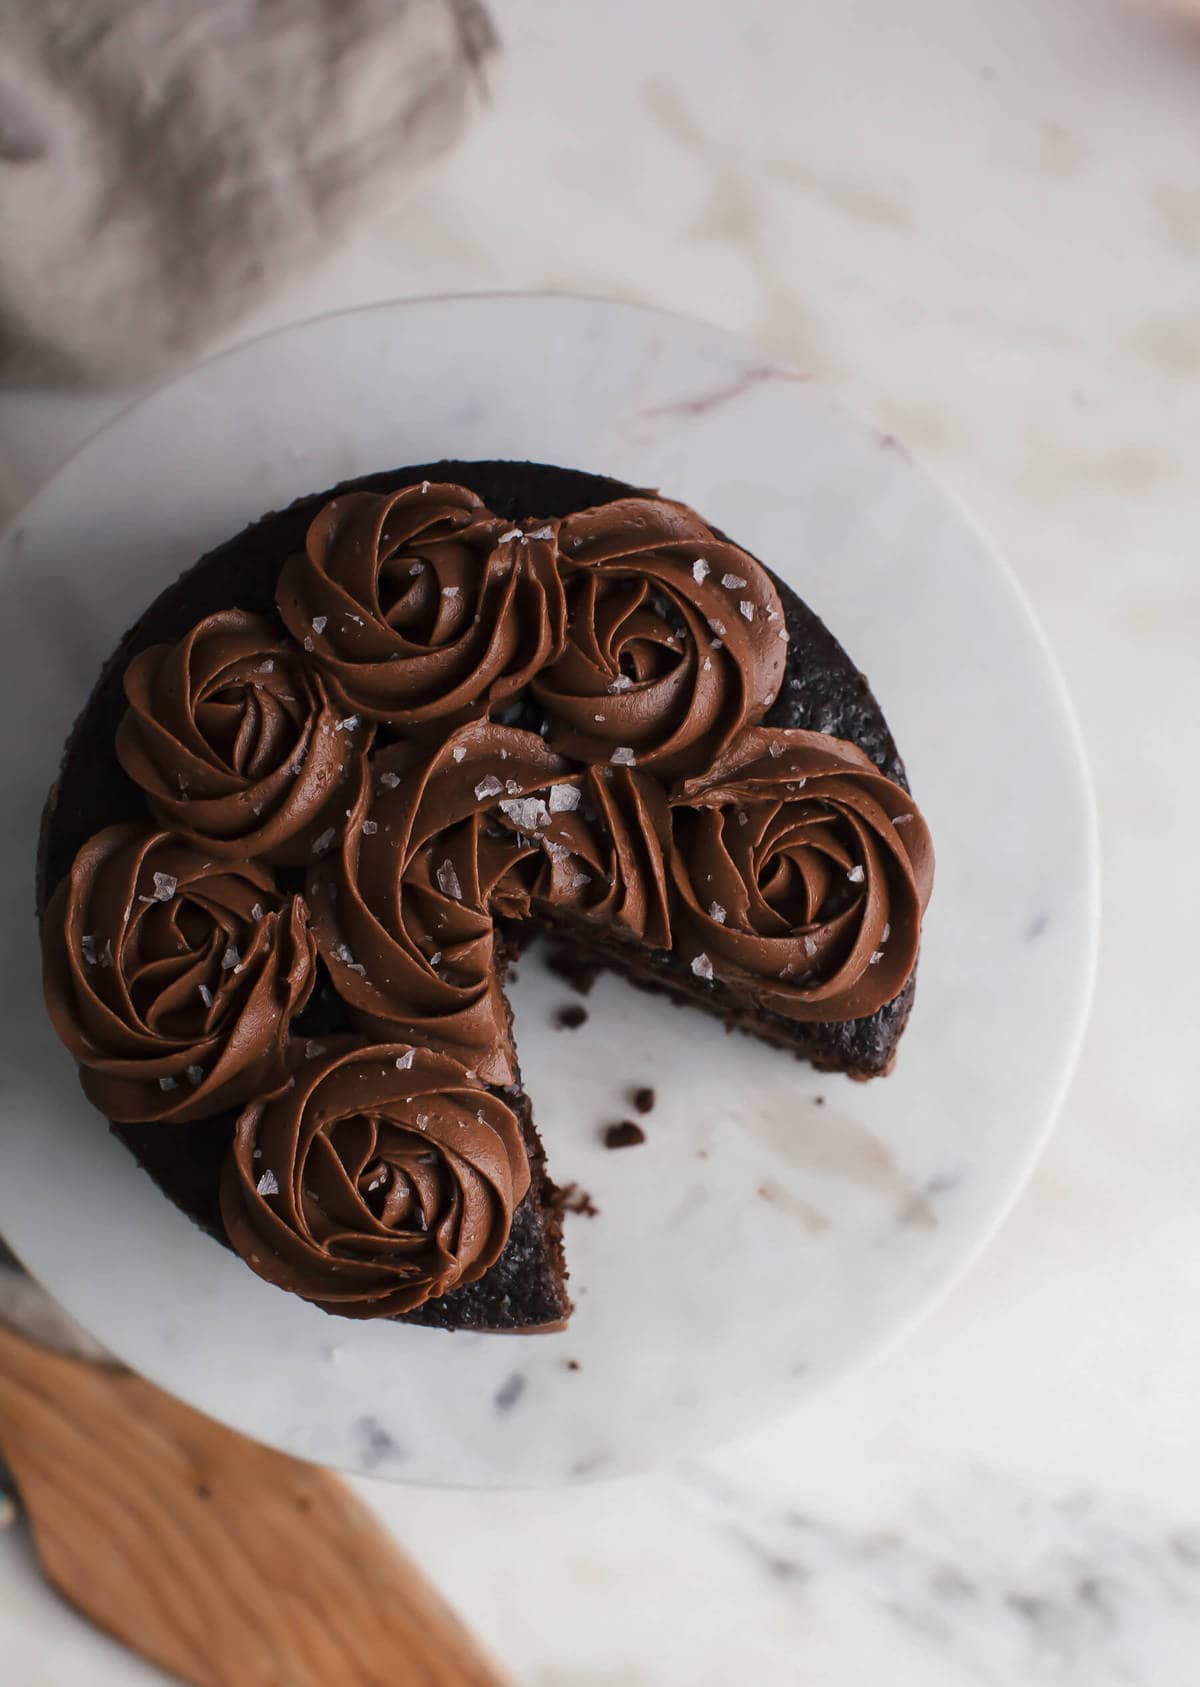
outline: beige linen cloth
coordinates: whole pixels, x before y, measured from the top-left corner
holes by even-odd
[[[412,167],[447,147],[461,131],[495,38],[480,0],[0,0],[0,379],[129,381],[195,352],[284,278],[329,249],[372,199],[395,188]]]

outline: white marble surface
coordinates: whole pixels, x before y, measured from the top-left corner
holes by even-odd
[[[679,306],[743,331],[831,380],[881,425],[904,435],[978,511],[1016,565],[1064,664],[1092,751],[1104,824],[1106,915],[1099,994],[1082,1066],[1051,1149],[1012,1219],[968,1281],[902,1349],[822,1401],[695,1468],[553,1495],[487,1496],[363,1488],[519,1677],[538,1687],[650,1687],[735,1682],[904,1687],[1187,1687],[1200,1645],[1200,1474],[1194,1452],[1200,1354],[1193,1303],[1199,1277],[1197,1069],[1183,1033],[1196,1008],[1193,748],[1185,732],[1197,713],[1196,485],[1189,442],[1200,436],[1200,97],[1200,39],[1138,0],[916,0],[817,7],[674,0],[561,10],[501,0],[511,49],[490,116],[460,154],[261,321],[406,291],[555,284]],[[150,1677],[80,1629],[37,1589],[21,1539],[0,1536],[0,1652],[33,1687],[133,1683]],[[0,398],[0,496],[14,505],[111,404]]]

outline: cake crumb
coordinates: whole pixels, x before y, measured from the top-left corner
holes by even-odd
[[[577,1359],[569,1358],[563,1361],[565,1369],[577,1372],[581,1369],[580,1363]]]
[[[646,1134],[643,1128],[634,1121],[626,1119],[609,1125],[604,1132],[604,1144],[607,1149],[618,1149],[642,1144],[646,1139]]]
[[[549,949],[545,957],[545,963],[550,970],[563,979],[580,995],[589,994],[599,974],[603,969],[603,964],[581,956],[578,951],[564,944],[558,944]]]
[[[561,1006],[556,1010],[552,1022],[557,1029],[577,1029],[585,1023],[588,1017],[587,1011],[582,1005],[575,1003],[569,1003]]]
[[[599,1211],[588,1192],[581,1189],[577,1183],[573,1181],[561,1187],[558,1193],[558,1203],[563,1213],[571,1213],[591,1217],[599,1216]]]
[[[656,1092],[652,1086],[639,1086],[632,1093],[632,1102],[636,1111],[642,1114],[646,1114],[653,1110],[656,1100]]]

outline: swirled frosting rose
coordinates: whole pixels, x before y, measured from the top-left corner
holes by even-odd
[[[666,907],[665,841],[669,820],[661,792],[621,770],[582,777],[533,734],[487,722],[460,727],[431,753],[407,742],[376,755],[353,803],[341,851],[310,870],[307,889],[320,948],[336,988],[362,1028],[379,1037],[416,1041],[449,1052],[493,1083],[510,1082],[514,1071],[505,1009],[497,976],[493,911],[523,918],[533,899],[583,914],[607,912],[631,934],[664,946],[670,941]]]
[[[691,509],[662,499],[626,498],[569,516],[560,524],[559,543],[568,610],[566,646],[561,656],[534,679],[532,689],[549,717],[549,743],[563,753],[588,762],[611,761],[668,775],[702,771],[741,730],[760,721],[781,687],[788,644],[781,602],[767,572],[747,553],[715,536]]]
[[[747,732],[702,776],[683,782],[673,808],[674,842],[672,857],[680,951],[698,976],[732,982],[751,990],[763,1007],[796,1020],[842,1021],[870,1014],[898,995],[916,964],[921,921],[932,887],[933,851],[927,827],[906,790],[883,776],[856,746],[817,733],[759,728]]]
[[[529,1188],[529,1171],[518,1120],[511,1110],[447,1056],[397,1044],[369,1047],[338,1038],[316,1062],[295,1064],[295,1086],[271,1100],[255,1102],[240,1115],[222,1177],[221,1206],[226,1232],[235,1249],[260,1277],[342,1316],[365,1318],[395,1316],[484,1275],[505,1246],[515,1209]]]
[[[595,766],[526,798],[506,801],[491,809],[489,831],[505,830],[514,840],[515,850],[511,866],[492,891],[491,904],[497,913],[523,919],[535,910],[551,917],[560,913],[589,920],[654,949],[671,948],[668,868],[671,822],[665,794],[658,782],[627,767]]]
[[[455,485],[422,483],[385,496],[353,491],[331,500],[309,526],[305,551],[287,560],[277,584],[277,605],[285,625],[321,668],[344,708],[399,727],[468,717],[517,692],[562,648],[565,608],[556,561],[556,522],[540,523],[524,530],[491,513],[474,493]]]
[[[107,828],[86,842],[48,903],[43,922],[43,975],[47,1007],[56,1031],[80,1065],[83,1090],[104,1115],[120,1122],[187,1121],[270,1092],[286,1081],[284,1054],[289,1020],[305,1005],[315,978],[315,946],[302,898],[278,894],[271,873],[260,864],[218,862],[168,834],[129,824]]]
[[[339,785],[369,737],[369,729],[334,706],[319,672],[264,618],[232,608],[203,618],[176,646],[156,645],[135,656],[123,676],[129,708],[116,733],[116,754],[126,772],[142,788],[157,819],[208,852],[223,858],[261,858],[289,866],[309,860],[313,841],[325,831],[331,815],[342,816],[335,803]]]

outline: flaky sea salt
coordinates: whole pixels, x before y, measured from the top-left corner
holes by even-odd
[[[361,829],[362,834],[366,836],[374,836],[378,831],[378,823],[370,818],[362,822]]]
[[[400,778],[395,772],[385,771],[380,776],[380,785],[388,789],[394,789],[398,787],[400,783]]]
[[[880,935],[880,941],[881,945],[885,944],[890,936],[891,932],[890,923],[885,923]]]
[[[515,527],[499,535],[498,543],[502,543],[520,539],[524,536],[520,527]]]
[[[505,779],[505,789],[510,796],[519,796],[521,793],[521,786],[518,781],[511,779]]]
[[[722,577],[721,582],[721,586],[728,590],[735,590],[745,587],[747,583],[746,579],[730,572],[726,572]]]
[[[708,955],[702,952],[693,957],[691,964],[691,970],[697,977],[710,981],[714,978],[713,967]]]
[[[777,632],[777,638],[779,642],[788,643],[788,633],[786,627],[780,627]]]
[[[879,963],[884,957],[884,951],[880,949],[872,953],[869,960],[869,964],[873,966]]]
[[[857,884],[863,883],[865,879],[865,869],[860,862],[847,871],[847,877],[850,882]]]
[[[324,615],[320,615],[312,618],[311,623],[314,632],[319,635],[323,633],[327,624],[328,617]]]
[[[176,893],[178,882],[175,876],[155,870],[153,874],[154,894],[154,899],[159,901],[166,902],[170,901]]]
[[[327,1046],[316,1039],[308,1039],[304,1046],[304,1059],[309,1060],[318,1059],[327,1052]]]
[[[158,1082],[160,1089],[165,1092],[170,1092],[177,1088],[177,1080],[172,1076],[159,1076]]]
[[[727,916],[727,911],[724,906],[715,901],[710,904],[709,911],[710,916],[717,924],[725,924]]]
[[[818,947],[817,939],[811,935],[804,935],[801,940],[805,955],[810,958],[816,954]]]
[[[313,842],[312,849],[313,854],[319,856],[327,852],[335,842],[336,836],[336,828],[330,826],[320,834]]]
[[[92,966],[97,965],[98,959],[96,948],[96,940],[94,935],[86,934],[81,936],[80,943],[81,949],[85,962]]]
[[[736,815],[737,821],[739,825],[744,826],[749,823],[749,816],[745,810],[737,810]]]
[[[632,678],[624,674],[618,674],[609,683],[607,689],[612,694],[620,694],[631,690],[635,683]]]
[[[273,659],[269,658],[255,667],[255,672],[261,674],[269,674],[273,672],[275,664]]]
[[[410,1048],[406,1053],[398,1057],[395,1062],[395,1066],[397,1070],[405,1070],[410,1069],[413,1065],[415,1054],[415,1050]]]
[[[257,901],[252,905],[251,912],[251,917],[256,923],[260,923],[265,917],[265,913],[262,903]]]
[[[717,618],[707,618],[707,623],[713,633],[720,637],[724,637],[727,630],[725,624]]]
[[[421,491],[422,495],[428,495],[430,488],[430,483],[426,478],[421,484]]]
[[[749,600],[741,600],[738,605],[739,611],[747,621],[753,621],[755,612],[755,605]]]
[[[578,787],[567,784],[559,784],[550,788],[548,805],[551,813],[571,812],[578,808],[581,798],[581,793]]]
[[[428,958],[428,963],[431,969],[436,969],[440,964],[442,960],[442,952],[439,950],[433,952]]]
[[[334,946],[333,955],[347,968],[365,979],[366,975],[366,969],[364,964],[355,960],[348,945],[343,941]]]
[[[613,750],[610,760],[614,765],[623,766],[634,766],[636,760],[634,751],[631,747],[619,746]]]
[[[462,901],[462,891],[460,882],[453,863],[447,858],[437,869],[435,876],[439,887],[444,894],[458,901]]]
[[[315,650],[314,642],[311,636],[306,635],[303,640],[303,647],[306,652],[311,653]]]
[[[893,826],[899,826],[911,822],[914,818],[913,814],[909,813],[895,817],[893,821]]]
[[[109,968],[113,967],[114,963],[111,939],[106,939],[103,950],[100,956],[100,966],[103,968]]]
[[[198,1087],[203,1080],[204,1076],[204,1070],[202,1066],[198,1064],[190,1064],[184,1069],[188,1080],[192,1087]]]
[[[476,800],[484,801],[492,797],[500,795],[504,788],[500,780],[490,773],[475,785],[474,789]]]
[[[208,986],[201,984],[198,988],[203,1003],[206,1008],[211,1007],[214,999],[212,991]]]
[[[595,713],[593,718],[596,723],[604,723],[607,717],[602,713]]]
[[[537,540],[548,540],[553,538],[554,534],[554,529],[552,525],[547,524],[529,532],[528,537]]]
[[[465,747],[456,745],[452,751],[452,757],[455,763],[461,763],[464,759],[467,753]]]
[[[221,964],[223,970],[235,970],[240,967],[241,961],[239,950],[236,944],[229,942],[223,954]]]
[[[359,720],[357,715],[353,714],[337,721],[334,728],[335,732],[347,731],[348,732],[354,731],[358,726]]]
[[[703,672],[711,671],[712,667],[712,662],[710,657],[705,657],[702,666]]]
[[[256,1191],[261,1196],[277,1195],[279,1191],[279,1184],[276,1176],[272,1170],[268,1169],[263,1172],[256,1185]]]
[[[498,805],[501,811],[517,829],[523,832],[532,832],[549,824],[550,812],[545,802],[540,798],[539,797],[512,798],[501,801]]]
[[[702,559],[696,559],[693,564],[692,572],[697,583],[703,583],[711,571],[708,563]]]

